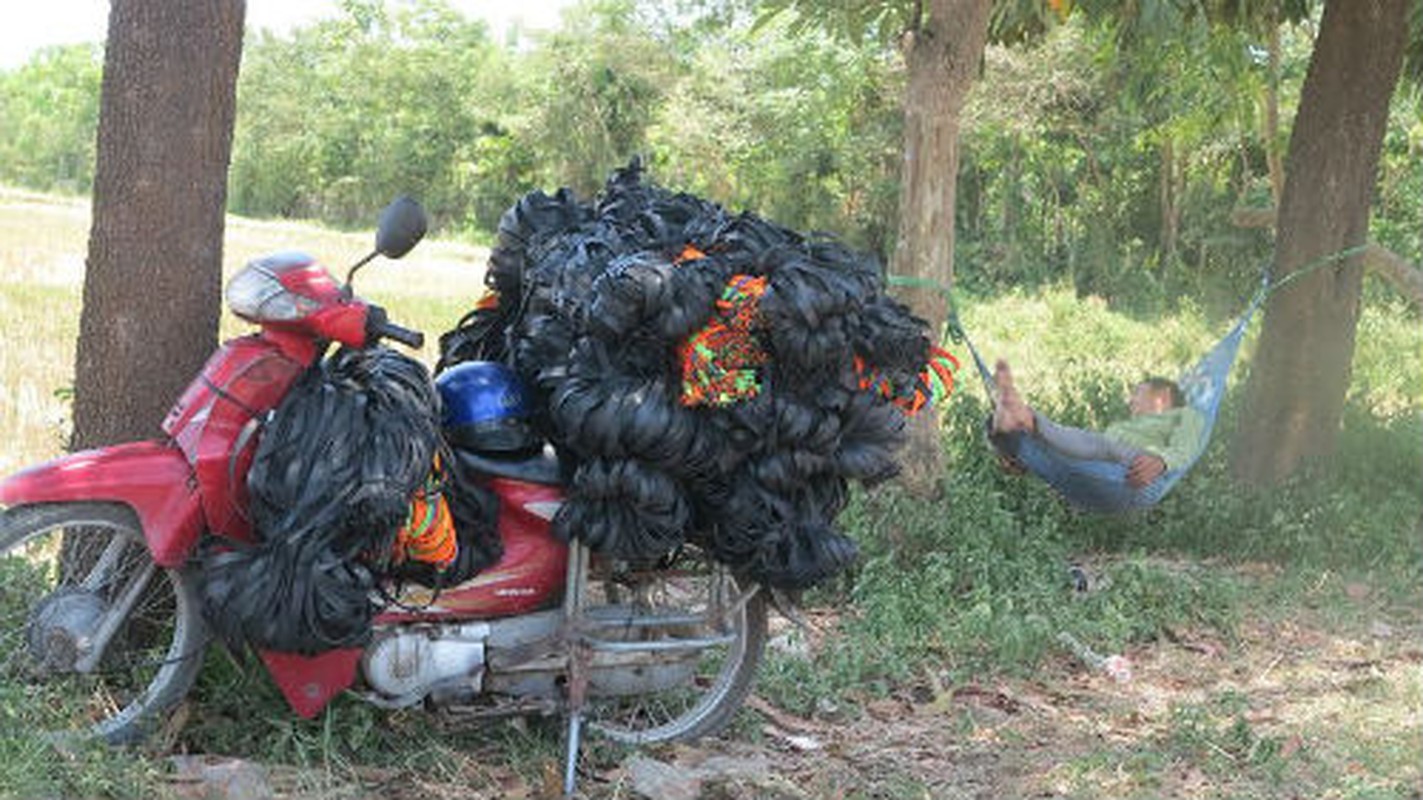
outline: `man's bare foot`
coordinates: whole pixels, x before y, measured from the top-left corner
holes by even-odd
[[[994,379],[998,392],[998,396],[994,411],[993,426],[995,432],[1005,433],[1017,431],[1032,430],[1034,426],[1033,412],[1023,401],[1016,388],[1010,367],[1004,360],[996,362]]]

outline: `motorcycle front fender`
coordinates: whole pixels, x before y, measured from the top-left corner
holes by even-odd
[[[180,450],[162,443],[148,440],[70,454],[22,471],[0,482],[0,506],[11,507],[20,505],[65,502],[114,502],[129,505],[137,514],[154,561],[164,568],[179,568],[189,556],[205,525],[194,472]]]

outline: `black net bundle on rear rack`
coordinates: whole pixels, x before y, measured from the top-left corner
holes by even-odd
[[[774,586],[804,589],[847,567],[857,554],[856,545],[833,525],[847,501],[848,481],[879,482],[895,474],[909,402],[928,393],[922,374],[931,353],[927,325],[886,294],[880,263],[827,237],[798,234],[750,213],[732,214],[714,203],[645,184],[637,163],[613,174],[600,197],[583,203],[568,192],[528,194],[505,213],[485,279],[492,294],[441,339],[441,366],[478,358],[511,364],[533,391],[542,431],[575,466],[567,500],[555,521],[555,530],[618,558],[652,560],[695,536],[724,562]]]

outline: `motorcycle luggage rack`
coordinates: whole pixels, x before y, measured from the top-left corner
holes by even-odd
[[[697,639],[663,640],[647,642],[630,642],[585,638],[585,644],[594,651],[614,652],[666,652],[684,649],[699,649],[714,645],[731,643],[736,639],[735,635],[730,634],[722,636]]]
[[[589,546],[576,539],[570,543],[563,609],[567,679],[565,684],[567,721],[565,748],[564,798],[575,798],[578,759],[593,656],[595,652],[622,653],[651,653],[698,649],[735,642],[736,635],[731,633],[691,638],[665,639],[653,641],[631,641],[602,638],[592,634],[596,630],[629,629],[702,625],[717,625],[744,607],[763,588],[755,585],[704,614],[677,614],[613,617],[588,614],[587,591],[592,554]]]

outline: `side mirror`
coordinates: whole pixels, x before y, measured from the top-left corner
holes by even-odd
[[[407,196],[400,196],[388,205],[380,215],[376,237],[376,252],[390,259],[399,259],[407,253],[420,241],[427,231],[428,223],[424,209],[417,201]]]

